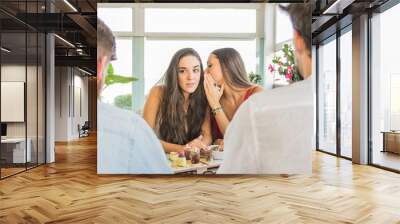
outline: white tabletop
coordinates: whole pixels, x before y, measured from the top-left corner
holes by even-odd
[[[1,143],[15,143],[13,144],[23,142],[25,141],[25,138],[4,138],[6,139],[1,139]],[[28,138],[27,140],[29,141],[30,139]]]

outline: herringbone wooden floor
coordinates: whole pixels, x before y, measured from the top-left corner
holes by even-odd
[[[0,182],[0,223],[179,223],[373,223],[400,223],[400,175],[368,166],[353,165],[349,161],[316,152],[314,158],[314,169],[312,177],[292,176],[288,177],[282,176],[156,176],[97,176],[96,171],[96,138],[90,137],[80,141],[57,145],[55,164],[43,166],[4,180]]]

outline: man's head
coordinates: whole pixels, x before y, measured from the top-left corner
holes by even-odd
[[[311,22],[312,12],[310,3],[294,3],[285,7],[281,6],[282,9],[286,11],[289,15],[291,19],[294,31],[294,40],[296,59],[301,75],[305,78],[311,75],[311,39],[312,41],[311,32]]]
[[[114,60],[115,58],[115,39],[110,28],[105,25],[104,22],[99,19],[97,19],[97,80],[98,94],[100,94],[104,81],[105,78],[104,71],[106,71],[110,60]]]

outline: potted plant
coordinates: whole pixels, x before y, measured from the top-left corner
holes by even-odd
[[[123,75],[119,75],[115,74],[114,69],[111,63],[110,63],[107,70],[107,75],[105,79],[105,89],[110,86],[114,84],[127,84],[138,80],[138,78],[132,76],[132,77],[127,76]],[[123,94],[125,95],[120,95],[115,97],[114,100],[114,105],[120,108],[124,109],[128,109],[128,110],[132,108],[132,94]]]
[[[105,88],[107,88],[109,86],[117,83],[122,84],[126,84],[138,80],[138,78],[132,76],[132,77],[127,76],[123,75],[118,75],[114,73],[114,70],[112,64],[110,63],[107,70],[107,75],[105,79]]]
[[[272,62],[268,67],[268,69],[274,76],[276,72],[277,73],[286,80],[289,84],[303,79],[300,74],[297,66],[295,63],[295,58],[294,51],[293,47],[289,44],[284,44],[282,50],[278,52],[273,56]],[[278,80],[280,79],[275,79]]]
[[[262,79],[261,75],[257,74],[253,72],[250,72],[248,75],[251,82],[255,84],[260,85],[262,84]]]

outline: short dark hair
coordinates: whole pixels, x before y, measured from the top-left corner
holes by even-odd
[[[284,6],[280,5],[280,8],[287,12],[290,16],[293,27],[300,35],[303,39],[305,43],[308,50],[311,51],[311,45],[312,39],[311,32],[312,14],[311,3],[307,1],[308,2],[302,3],[292,3],[287,6]]]
[[[111,61],[116,59],[115,52],[116,47],[115,42],[115,38],[110,29],[101,19],[97,18],[97,48],[101,50],[100,51],[98,50],[100,53],[110,57]]]

